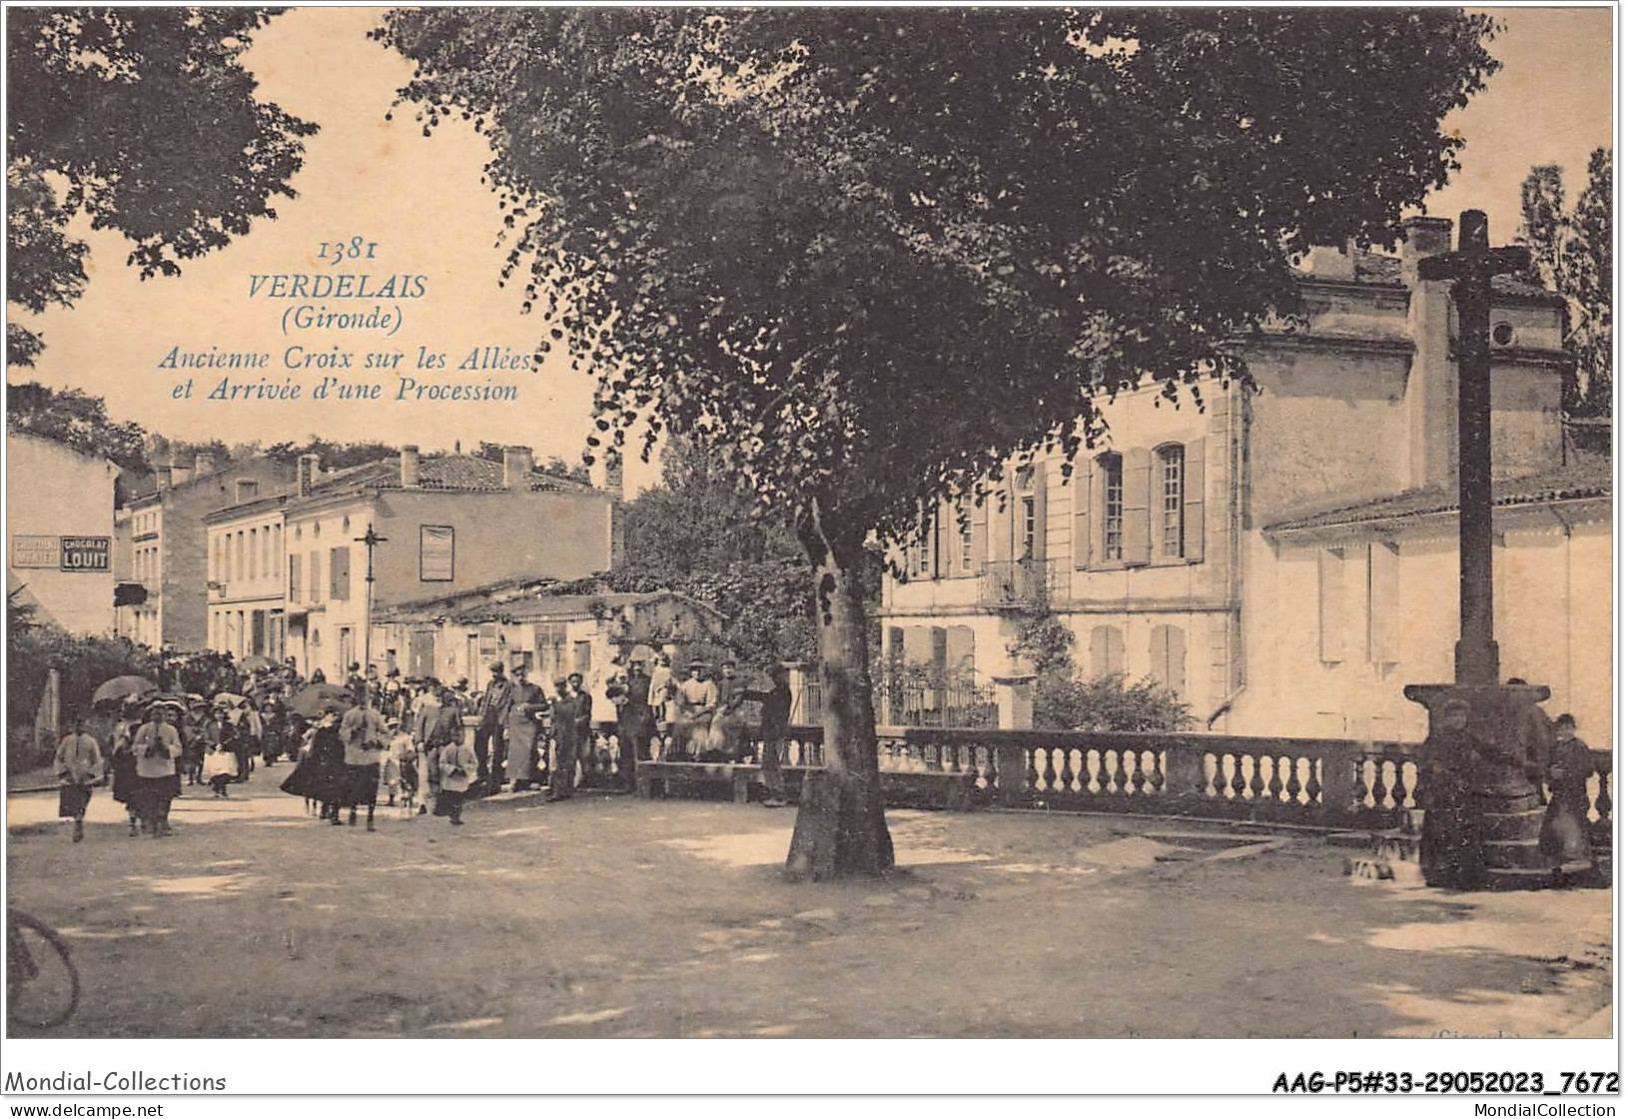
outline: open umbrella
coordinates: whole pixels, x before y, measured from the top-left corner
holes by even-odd
[[[264,655],[252,655],[241,662],[241,669],[251,672],[262,669],[271,669],[277,667],[274,661]]]
[[[93,694],[92,703],[96,705],[117,702],[131,696],[144,696],[158,691],[157,685],[147,678],[134,675],[125,675],[112,678],[100,685]]]
[[[246,697],[235,693],[220,693],[214,696],[213,703],[217,706],[241,706],[247,703]]]
[[[340,685],[324,684],[312,684],[302,689],[288,701],[287,708],[291,713],[311,720],[327,713],[346,711],[355,705],[349,690]]]

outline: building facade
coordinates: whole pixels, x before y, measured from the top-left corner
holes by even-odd
[[[582,578],[610,567],[618,495],[537,470],[529,448],[508,448],[502,463],[466,455],[420,456],[416,447],[404,447],[399,457],[323,475],[312,455],[301,461],[294,491],[282,507],[287,631],[286,649],[307,676],[319,667],[328,680],[343,679],[350,664],[367,662],[387,668],[387,647],[371,637],[370,617],[393,605],[437,594],[450,594],[517,577]]]
[[[962,511],[944,503],[925,520],[903,559],[908,578],[885,580],[881,612],[886,658],[983,678],[1022,671],[1009,652],[1019,618],[1035,609],[1051,611],[1071,629],[1081,672],[1157,680],[1188,702],[1197,728],[1242,733],[1415,739],[1425,732],[1425,712],[1402,699],[1402,684],[1448,680],[1457,625],[1455,523],[1457,369],[1451,353],[1456,325],[1447,283],[1420,280],[1417,261],[1450,248],[1448,220],[1409,221],[1399,256],[1317,249],[1304,263],[1302,317],[1242,342],[1256,387],[1203,385],[1204,408],[1172,406],[1151,389],[1121,395],[1103,408],[1111,431],[1108,444],[1080,454],[1067,479],[1057,454],[1011,470],[997,499]],[[1498,486],[1496,588],[1502,660],[1508,671],[1554,687],[1553,710],[1575,710],[1595,746],[1608,741],[1610,628],[1597,622],[1611,614],[1608,464],[1576,463],[1565,450],[1561,412],[1563,304],[1553,293],[1502,278],[1496,284],[1492,331],[1493,455]],[[1404,516],[1371,513],[1397,500]],[[1566,584],[1547,570],[1561,556]]]
[[[285,493],[255,499],[252,490],[240,485],[238,494],[246,500],[206,516],[208,589],[208,648],[238,657],[263,656],[280,662],[286,654],[286,600],[283,508],[289,498]]]
[[[145,592],[144,602],[118,609],[117,632],[141,644],[183,652],[210,648],[208,531],[204,518],[224,507],[285,489],[293,479],[293,466],[265,458],[248,459],[217,469],[211,456],[198,455],[190,467],[160,466],[157,472],[157,489],[132,499],[120,517],[115,543],[116,565],[123,581],[137,583]]]
[[[115,624],[114,485],[120,468],[103,457],[88,454],[51,439],[20,432],[7,433],[8,593],[35,609],[36,617],[80,634],[109,634]]]

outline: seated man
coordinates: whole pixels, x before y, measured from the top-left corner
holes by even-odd
[[[702,751],[708,749],[711,726],[719,704],[717,684],[708,679],[709,665],[696,660],[688,666],[688,675],[676,688],[677,713],[673,729],[673,743],[677,760],[692,760]]]

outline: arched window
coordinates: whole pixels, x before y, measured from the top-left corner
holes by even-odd
[[[1178,444],[1170,444],[1159,448],[1156,453],[1157,457],[1159,493],[1159,531],[1158,535],[1160,554],[1167,558],[1183,558],[1185,554],[1185,448]]]

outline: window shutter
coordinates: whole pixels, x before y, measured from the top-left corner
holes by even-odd
[[[1177,696],[1184,698],[1186,694],[1186,632],[1180,627],[1169,625],[1167,643],[1168,667],[1168,686]]]
[[[320,561],[321,555],[320,550],[313,550],[309,553],[310,565],[308,586],[310,602],[321,602],[323,585]]]
[[[1013,526],[1016,513],[1013,489],[1013,472],[1007,471],[1005,478],[988,495],[985,505],[987,510],[989,538],[989,559],[994,564],[1008,564],[1013,557]]]
[[[935,578],[949,578],[957,572],[958,530],[957,511],[951,502],[939,501],[936,507],[934,534]]]
[[[1146,448],[1133,448],[1123,454],[1124,491],[1123,529],[1124,537],[1124,564],[1129,565],[1143,565],[1149,562],[1151,551],[1149,504],[1152,456]]]
[[[302,592],[301,570],[302,564],[300,555],[289,556],[288,563],[288,572],[289,588],[288,595],[290,602],[299,602]]]
[[[1398,584],[1399,566],[1396,544],[1378,541],[1370,544],[1369,633],[1370,661],[1379,664],[1390,664],[1399,662],[1397,635],[1397,614],[1399,603]]]
[[[1124,669],[1123,660],[1124,645],[1121,631],[1114,625],[1100,625],[1093,628],[1091,635],[1091,675],[1096,678],[1106,677],[1122,673]]]
[[[1318,553],[1319,577],[1320,659],[1327,664],[1341,662],[1344,656],[1345,624],[1344,613],[1345,599],[1343,573],[1343,557],[1341,549],[1325,548]]]
[[[1183,698],[1185,689],[1185,633],[1181,627],[1169,625],[1160,625],[1152,628],[1150,648],[1152,679]]]
[[[1184,460],[1184,556],[1189,561],[1198,562],[1204,559],[1205,439],[1199,438],[1186,444]]]
[[[1081,570],[1089,567],[1092,548],[1092,541],[1090,535],[1095,469],[1093,460],[1086,458],[1079,462],[1070,481],[1073,492],[1074,513],[1072,546],[1074,567]]]
[[[348,547],[334,547],[330,553],[330,597],[335,600],[347,600],[350,596],[350,556]]]
[[[1034,503],[1034,535],[1033,558],[1039,562],[1043,562],[1047,555],[1047,489],[1046,464],[1042,461],[1033,463],[1031,484]]]
[[[979,574],[986,568],[988,557],[988,515],[989,501],[972,504],[970,512],[972,535],[972,574]]]

